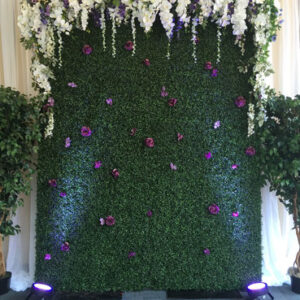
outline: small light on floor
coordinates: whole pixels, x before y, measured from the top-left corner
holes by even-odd
[[[261,296],[267,296],[267,294],[269,298],[266,299],[275,299],[274,298],[269,291],[268,286],[266,283],[262,282],[255,282],[257,283],[253,283],[247,286],[247,290],[248,294],[251,299],[262,299]],[[263,298],[265,299],[267,298]]]
[[[53,292],[53,288],[49,285],[44,283],[38,282],[34,283],[33,283],[30,294],[27,296],[26,300],[29,300],[33,295],[35,298],[33,299],[37,299],[36,297],[39,297],[39,299],[43,299],[47,300],[52,298]]]

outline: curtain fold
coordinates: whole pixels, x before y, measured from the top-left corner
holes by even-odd
[[[29,51],[26,51],[20,42],[20,33],[17,24],[17,19],[20,7],[18,0],[0,0],[0,84],[6,86],[12,87],[27,95],[34,93],[31,83],[30,66],[31,55]],[[14,223],[21,226],[21,233],[17,235],[9,237],[8,246],[5,242],[5,250],[8,251],[6,260],[7,270],[12,272],[11,288],[17,290],[24,290],[32,284],[34,276],[34,239],[35,231],[34,227],[36,188],[33,189],[30,196],[24,196],[24,206],[19,208],[16,215],[13,219]],[[36,178],[34,178],[32,185],[34,187]]]
[[[295,234],[292,229],[292,220],[274,193],[270,193],[268,185],[262,189],[262,215],[263,259],[263,279],[271,285],[280,285],[288,280],[286,273],[288,267],[292,265],[298,246]],[[300,93],[300,2],[296,0],[280,0],[283,11],[284,22],[281,30],[278,34],[277,41],[272,48],[272,60],[275,72],[271,80],[275,89],[288,96],[293,96]],[[17,17],[20,7],[18,0],[0,0],[0,84],[13,87],[26,94],[35,94],[31,86],[30,63],[31,59],[30,52],[24,50],[20,43],[20,34],[17,25]],[[36,205],[36,177],[32,182],[32,191],[30,196],[25,198],[24,207],[19,208],[13,222],[21,225],[22,230],[20,234],[9,238],[9,246],[7,260],[7,269],[13,272],[12,288],[16,290],[23,290],[30,286],[34,279],[35,255],[35,227]]]

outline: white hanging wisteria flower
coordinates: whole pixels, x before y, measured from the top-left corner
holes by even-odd
[[[33,61],[31,68],[31,70],[33,77],[34,82],[39,86],[39,88],[43,89],[46,94],[50,93],[51,91],[51,86],[49,82],[50,77],[51,78],[54,78],[53,74],[49,67],[40,63],[36,57]]]
[[[247,7],[249,2],[248,0],[238,0],[240,1],[236,1],[234,8],[234,13],[232,16],[231,21],[233,25],[233,34],[239,36],[239,35],[243,35],[246,29],[247,29],[246,18],[247,17],[246,10]]]
[[[54,115],[52,111],[49,115],[49,118],[47,126],[45,130],[44,135],[45,138],[50,137],[53,135],[54,123]]]

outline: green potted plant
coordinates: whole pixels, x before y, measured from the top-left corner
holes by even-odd
[[[37,142],[41,139],[41,135],[39,125],[39,117],[40,113],[37,100],[36,98],[28,99],[23,95],[18,92],[11,89],[0,86],[0,294],[7,292],[10,287],[11,272],[6,272],[2,243],[4,236],[13,235],[20,231],[20,227],[13,224],[11,218],[15,213],[18,206],[22,205],[23,201],[20,197],[20,193],[27,194],[30,192],[30,178],[33,172],[33,153],[37,151]]]
[[[294,227],[300,248],[300,214],[299,215],[300,206],[300,148],[300,94],[293,99],[282,96],[273,96],[268,103],[266,110],[267,116],[267,120],[259,130],[258,128],[258,134],[261,141],[261,146],[259,155],[263,176],[265,180],[270,182],[270,189],[275,191],[280,200],[285,206],[289,213],[293,215]],[[300,249],[295,258],[294,266],[290,268],[288,272],[291,277],[292,290],[297,293],[300,293]]]

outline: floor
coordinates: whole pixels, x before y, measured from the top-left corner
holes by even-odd
[[[142,292],[127,292],[123,294],[123,300],[166,300],[166,293],[162,291],[144,291]],[[291,291],[289,285],[284,285],[280,287],[270,287],[270,291],[273,296],[275,300],[300,300],[300,294],[296,294]],[[29,293],[29,291],[21,292],[14,292],[10,291],[9,293],[0,296],[0,300],[25,300]],[[51,300],[64,300],[60,297],[54,296]],[[39,299],[41,298],[30,297],[30,300]],[[186,300],[184,299],[180,299],[170,298],[168,299],[181,300]],[[234,299],[219,299],[217,300],[232,300]],[[242,299],[247,299],[246,295],[241,295],[244,296]],[[212,300],[211,298],[205,300]],[[80,299],[84,299],[81,296]],[[269,297],[265,299],[270,299]],[[88,298],[85,299],[89,300]],[[198,299],[193,299],[196,300]]]

